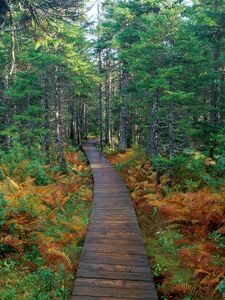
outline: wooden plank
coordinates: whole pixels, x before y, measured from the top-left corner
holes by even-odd
[[[94,223],[91,224],[91,229],[94,230],[119,230],[121,233],[121,230],[124,231],[128,230],[129,232],[131,231],[135,231],[139,232],[139,228],[138,228],[137,224],[131,223],[118,223],[112,224],[114,223],[108,223],[102,222],[102,224]]]
[[[92,217],[97,217],[108,216],[112,217],[116,215],[117,216],[123,217],[127,217],[131,216],[135,217],[135,215],[132,211],[132,210],[121,211],[119,210],[113,210],[113,208],[110,212],[110,207],[109,209],[103,210],[101,210],[97,209],[92,212]]]
[[[98,252],[99,253],[82,251],[81,257],[81,261],[82,260],[86,262],[94,262],[99,263],[114,264],[143,266],[148,266],[148,261],[145,255],[137,255],[123,254],[123,255],[111,253],[110,254],[106,253]]]
[[[91,220],[92,221],[107,221],[109,220],[114,221],[134,221],[134,219],[132,215],[125,216],[123,215],[124,216],[118,215],[120,216],[116,215],[111,216],[110,218],[107,216],[99,216],[96,220],[92,215]]]
[[[114,227],[116,226],[106,226],[102,225],[102,227],[94,226],[91,227],[87,232],[93,235],[94,234],[98,235],[99,234],[105,234],[106,236],[112,234],[117,234],[120,236],[124,234],[125,237],[125,235],[129,236],[129,235],[133,237],[134,238],[138,237],[140,233],[139,228],[134,228],[136,227],[130,228],[125,226],[121,227],[123,226]]]
[[[104,214],[102,213],[118,214],[122,214],[124,215],[129,214],[133,214],[131,215],[135,216],[135,214],[132,209],[130,206],[130,208],[125,206],[121,205],[121,208],[118,204],[118,207],[113,205],[112,203],[104,203],[105,206],[108,206],[106,207],[105,208],[102,204],[94,206],[93,209],[93,213],[97,213]]]
[[[119,280],[115,279],[109,280],[110,279],[88,278],[77,278],[77,284],[80,286],[96,287],[107,288],[114,288],[112,287],[119,288],[127,289],[146,290],[150,290],[155,289],[154,283],[150,282],[130,280]]]
[[[90,225],[103,225],[101,224],[108,225],[116,225],[118,226],[127,224],[128,225],[134,225],[138,226],[136,220],[130,219],[132,220],[122,219],[119,220],[115,219],[111,219],[99,220],[101,221],[94,219],[92,219],[90,223]]]
[[[91,229],[88,232],[87,237],[89,238],[93,238],[95,237],[104,239],[105,238],[117,239],[128,240],[133,241],[131,240],[137,239],[137,240],[141,239],[141,236],[137,235],[137,233],[135,232],[126,232],[128,231],[122,232],[118,232],[98,231],[92,232]]]
[[[78,277],[86,278],[90,278],[90,277],[95,278],[122,279],[127,280],[146,281],[152,281],[152,279],[150,275],[149,274],[141,273],[121,272],[111,271],[97,270],[79,269],[78,273],[77,274]]]
[[[146,254],[145,249],[144,251],[143,245],[139,246],[133,245],[126,245],[110,244],[92,243],[86,242],[85,244],[84,251],[89,251],[97,253],[97,252],[104,253],[125,254]]]
[[[94,243],[101,244],[110,244],[122,246],[124,245],[128,245],[133,246],[133,245],[142,246],[143,248],[144,244],[141,238],[137,240],[131,239],[122,239],[124,240],[118,239],[103,238],[99,237],[88,237],[87,235],[85,242],[85,243],[96,244]]]
[[[82,296],[82,295],[104,297],[112,297],[123,298],[125,297],[133,299],[133,298],[144,299],[158,299],[156,298],[149,298],[151,297],[151,293],[154,293],[154,290],[150,289],[140,290],[135,289],[117,288],[118,287],[107,288],[83,286],[76,285],[74,291],[73,295]]]
[[[94,262],[90,263],[86,263],[81,261],[79,265],[80,269],[97,270],[109,271],[122,272],[127,272],[132,273],[134,272],[139,273],[150,274],[148,266],[141,266],[123,265],[114,265],[99,263]]]
[[[102,297],[96,296],[98,297],[92,296],[85,296],[87,295],[81,296],[76,295],[72,297],[72,300],[117,300],[122,298],[114,297]],[[154,300],[159,298],[142,298],[142,300],[147,300],[151,299]],[[126,300],[131,300],[131,298],[124,298],[124,297],[121,299]],[[132,298],[132,300],[138,300],[141,298]]]

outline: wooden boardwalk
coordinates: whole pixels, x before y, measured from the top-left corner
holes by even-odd
[[[132,206],[129,194],[123,180],[117,173],[104,156],[97,151],[91,142],[87,142],[82,146],[89,160],[93,171],[94,183],[94,194],[93,209],[84,247],[81,256],[74,288],[72,299],[77,300],[90,300],[147,299],[158,299],[144,247],[142,237],[138,225],[135,212]]]

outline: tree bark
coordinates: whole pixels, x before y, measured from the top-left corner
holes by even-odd
[[[65,172],[67,171],[67,167],[66,162],[64,155],[63,133],[62,118],[62,110],[61,91],[59,85],[58,74],[57,76],[58,71],[58,67],[56,67],[55,80],[55,120],[56,140],[56,144],[57,158],[60,168],[61,171]]]
[[[16,41],[15,28],[15,24],[13,15],[12,6],[12,1],[10,0],[8,0],[9,18],[10,23],[11,41],[11,59],[12,57],[11,63],[11,67],[9,75],[12,76],[15,70],[16,64],[15,49]]]
[[[169,120],[168,129],[169,147],[169,157],[171,161],[174,155],[174,119],[173,106],[173,102],[174,101],[170,100],[169,105]],[[168,184],[171,188],[173,181],[173,171],[171,166],[169,169],[169,180]]]
[[[103,149],[103,115],[102,117],[103,113],[103,105],[102,88],[102,84],[100,81],[99,88],[99,123],[100,139],[100,146],[101,152]],[[99,69],[100,75],[102,72],[102,65],[101,56],[101,52],[99,52]]]
[[[119,143],[119,150],[121,151],[125,151],[127,148],[127,111],[126,107],[122,107],[120,117],[120,121],[119,138],[120,138]]]
[[[84,138],[87,139],[88,133],[88,118],[87,120],[88,116],[88,106],[86,98],[84,101]]]
[[[213,50],[213,61],[214,65],[213,68],[213,72],[214,76],[213,81],[211,85],[211,99],[210,101],[211,105],[210,122],[213,128],[215,128],[218,122],[218,100],[219,94],[218,87],[219,89],[218,82],[218,69],[219,49],[218,42],[215,37],[215,41],[214,45],[216,48],[217,49]]]
[[[111,77],[110,62],[109,58],[107,59],[106,57],[106,72],[105,89],[105,142],[108,147],[109,145],[109,141],[110,133],[109,135],[110,127],[110,93]]]
[[[160,153],[159,144],[159,118],[158,114],[160,101],[160,92],[158,89],[156,92],[155,99],[152,105],[151,114],[151,119],[153,120],[151,128],[150,147],[151,155],[154,157],[159,157]],[[159,185],[160,183],[160,172],[159,168],[156,168],[156,185]]]
[[[45,153],[46,159],[46,163],[50,163],[50,126],[49,115],[50,111],[49,100],[49,83],[48,74],[46,71],[44,79],[44,95],[43,100],[44,118],[44,127],[45,131],[43,141],[43,152]]]
[[[121,151],[125,151],[127,148],[128,127],[128,116],[127,97],[127,86],[128,76],[127,72],[123,70],[121,74],[120,83],[120,90],[121,94],[122,104],[120,115],[120,119],[119,138],[119,150]]]

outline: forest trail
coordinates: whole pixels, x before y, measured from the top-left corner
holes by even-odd
[[[94,182],[94,196],[93,207],[90,224],[85,243],[81,256],[74,288],[72,299],[77,300],[89,300],[138,299],[158,299],[150,269],[141,234],[137,221],[136,215],[131,203],[130,195],[122,179],[103,155],[99,153],[91,142],[83,143],[83,148],[89,160],[93,172]]]

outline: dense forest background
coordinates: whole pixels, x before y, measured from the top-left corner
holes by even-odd
[[[16,140],[28,146],[36,143],[41,145],[48,161],[50,158],[50,145],[57,134],[55,145],[60,166],[63,168],[63,140],[69,137],[76,146],[88,133],[101,134],[101,142],[109,146],[119,144],[121,150],[133,144],[141,144],[149,151],[157,169],[167,161],[172,183],[173,165],[188,156],[194,150],[204,151],[209,157],[221,160],[218,166],[217,174],[223,171],[224,163],[221,154],[223,142],[224,118],[224,5],[222,1],[194,1],[192,5],[188,5],[183,1],[165,1],[159,4],[154,1],[139,2],[133,1],[105,1],[99,8],[98,25],[95,31],[96,39],[91,39],[90,27],[85,17],[85,6],[80,2],[69,1],[63,5],[60,1],[46,5],[38,1],[6,2],[2,0],[1,13],[1,131],[2,148],[8,149]]]
[[[61,1],[23,0],[0,0],[0,177],[2,194],[0,200],[0,222],[1,230],[0,263],[4,272],[0,275],[1,298],[6,299],[35,299],[68,299],[70,283],[62,281],[66,272],[71,279],[77,264],[72,265],[69,256],[77,262],[87,223],[91,197],[91,186],[90,171],[79,149],[83,140],[90,137],[100,137],[99,149],[105,152],[127,179],[127,183],[131,191],[146,190],[146,194],[154,194],[154,202],[143,205],[143,195],[136,193],[133,197],[142,217],[140,221],[145,228],[151,216],[148,207],[154,212],[158,209],[169,220],[171,227],[161,231],[161,240],[155,239],[148,244],[171,256],[170,266],[155,253],[152,259],[156,276],[163,296],[175,299],[221,299],[224,289],[224,237],[225,231],[224,206],[225,152],[225,0],[162,1],[148,0],[122,0],[98,2],[98,14],[95,24],[87,18],[87,2],[76,0]],[[167,272],[178,252],[181,258],[180,265],[172,275]],[[136,185],[144,176],[150,187]],[[184,266],[192,271],[187,275],[179,273]],[[136,178],[132,168],[145,171]],[[17,281],[19,274],[25,278],[22,284]],[[60,260],[64,265],[64,269],[57,269]],[[71,211],[71,198],[77,206]],[[39,287],[32,287],[38,277]],[[76,181],[76,189],[72,188],[72,180]],[[56,294],[52,294],[53,286],[57,286]],[[137,182],[130,182],[128,177],[133,177]],[[67,248],[72,241],[76,246]],[[200,215],[193,216],[197,209]],[[197,244],[196,240],[202,240],[202,244]],[[55,233],[56,224],[60,229]]]

